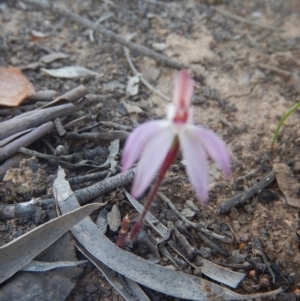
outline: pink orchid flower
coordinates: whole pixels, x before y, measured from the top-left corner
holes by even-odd
[[[194,87],[194,82],[186,70],[182,70],[175,76],[174,85],[173,103],[169,105],[168,111],[167,120],[152,121],[144,123],[135,129],[130,135],[126,142],[123,153],[122,160],[123,171],[128,170],[139,158],[139,161],[131,193],[133,197],[137,198],[144,192],[151,183],[158,172],[162,180],[167,170],[176,157],[179,147],[181,148],[182,153],[186,167],[188,177],[195,190],[198,197],[202,202],[207,203],[208,199],[208,167],[207,154],[218,164],[226,177],[230,176],[230,157],[226,146],[222,139],[212,131],[192,123],[192,110],[191,103]]]

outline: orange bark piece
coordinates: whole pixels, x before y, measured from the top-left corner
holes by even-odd
[[[12,107],[19,106],[28,95],[35,93],[34,87],[22,73],[19,69],[9,66],[11,67],[0,67],[0,105],[8,106]]]

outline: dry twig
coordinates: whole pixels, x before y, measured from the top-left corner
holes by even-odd
[[[218,206],[217,210],[215,211],[219,214],[224,214],[230,211],[231,208],[240,206],[245,205],[245,203],[257,193],[269,185],[275,180],[275,176],[273,171],[272,171],[260,181],[248,189],[248,190],[236,195],[232,198]]]
[[[87,90],[85,86],[81,85],[77,87],[68,92],[63,95],[58,97],[49,103],[37,109],[42,109],[46,107],[52,106],[58,102],[63,101],[61,100],[66,100],[70,102],[74,102],[78,100],[87,94]]]
[[[78,163],[73,164],[66,161],[64,161],[70,159],[74,156],[62,156],[58,157],[54,155],[44,154],[33,150],[27,149],[23,147],[20,147],[19,152],[20,152],[29,156],[34,156],[38,158],[42,158],[51,161],[49,162],[54,162],[57,164],[59,164],[64,166],[67,168],[72,169],[76,169],[84,167],[94,168],[98,168],[100,166],[90,164]]]
[[[260,68],[266,70],[271,71],[283,76],[288,77],[292,76],[292,73],[276,67],[264,64],[263,65],[262,63],[257,66]]]
[[[18,152],[20,147],[29,145],[52,130],[54,126],[53,122],[49,121],[50,122],[45,123],[34,129],[28,133],[13,141],[2,148],[0,148],[0,162],[4,160],[17,153]]]
[[[253,26],[259,27],[265,29],[276,31],[282,31],[282,30],[276,27],[266,25],[255,22],[250,21],[244,18],[233,14],[219,7],[213,7],[214,10],[219,13],[231,19],[248,25]]]
[[[21,114],[14,118],[0,123],[1,130],[0,133],[0,140],[1,140],[15,134],[28,129],[33,128],[49,121],[51,121],[58,117],[66,116],[72,113],[78,109],[72,104],[64,104],[66,105],[61,105],[53,107],[42,109],[38,109],[34,111]]]
[[[126,58],[131,69],[136,76],[139,76],[140,79],[143,84],[150,90],[157,94],[162,98],[165,100],[170,101],[171,99],[158,90],[153,87],[144,77],[141,73],[139,73],[137,69],[135,67],[131,59],[129,49],[125,47],[123,47],[125,54]]]
[[[192,222],[185,217],[179,212],[175,206],[163,193],[159,192],[157,194],[178,216],[183,222],[192,227],[205,234],[224,242],[230,242],[226,236],[220,235],[209,230],[204,228],[201,224],[197,224]]]
[[[70,132],[65,135],[65,139],[74,140],[80,140],[78,141],[87,140],[96,139],[104,141],[112,141],[118,139],[122,141],[126,140],[129,134],[129,132],[125,131],[110,131],[112,132],[104,133],[99,132],[87,133],[83,133],[79,134],[75,132]]]

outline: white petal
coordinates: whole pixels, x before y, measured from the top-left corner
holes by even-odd
[[[131,193],[133,197],[137,197],[141,195],[150,184],[164,161],[168,152],[170,149],[174,140],[176,134],[175,129],[171,123],[169,123],[170,127],[164,127],[164,129],[157,133],[145,146],[140,160],[137,169]]]
[[[204,147],[208,153],[211,158],[217,163],[222,170],[225,176],[228,177],[230,176],[230,168],[231,162],[228,150],[224,141],[216,134],[212,131],[198,126],[191,125],[188,127],[193,127],[193,131],[195,131],[200,139]]]
[[[206,154],[197,136],[187,126],[179,135],[179,140],[186,166],[187,172],[188,177],[196,192],[199,198],[202,202],[207,203],[208,201],[208,166]]]
[[[140,156],[143,149],[148,142],[156,135],[171,123],[167,121],[163,120],[158,121],[153,121],[147,122],[141,125],[135,129],[133,131],[129,136],[125,144],[122,156],[122,170],[123,172],[127,170],[137,161]]]

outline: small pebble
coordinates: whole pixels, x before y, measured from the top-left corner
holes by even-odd
[[[202,276],[201,268],[195,268],[193,271],[193,275],[200,277]]]
[[[250,214],[254,212],[255,209],[250,205],[248,204],[243,207],[243,208],[246,212]]]

